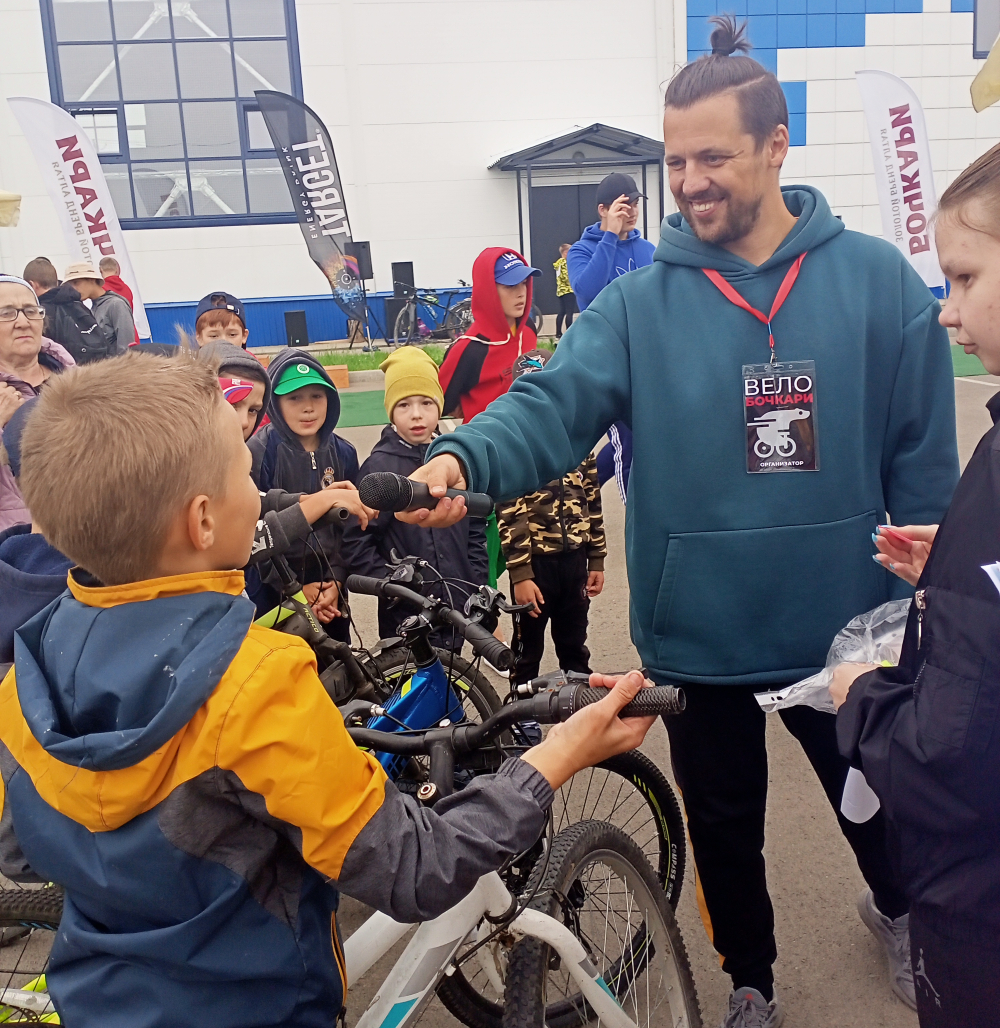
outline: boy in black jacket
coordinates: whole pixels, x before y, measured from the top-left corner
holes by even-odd
[[[426,530],[397,520],[392,512],[384,512],[363,532],[357,518],[352,517],[344,534],[344,559],[351,572],[381,578],[389,574],[392,550],[400,556],[414,555],[425,559],[445,578],[462,580],[448,583],[458,607],[476,586],[487,583],[489,567],[484,519],[467,517],[451,528]],[[423,350],[408,346],[396,350],[380,366],[385,373],[385,408],[391,422],[359,471],[359,480],[373,472],[390,472],[409,477],[423,463],[428,444],[436,433],[444,402],[436,365]],[[398,624],[412,612],[379,599],[379,634],[384,639],[398,634]],[[437,633],[434,644],[450,648],[453,639],[451,633]],[[440,588],[436,593],[446,599],[448,594]]]
[[[315,493],[337,482],[357,482],[358,462],[355,446],[333,433],[340,413],[339,394],[323,367],[310,354],[291,348],[274,359],[267,369],[273,392],[268,410],[271,422],[250,438],[247,444],[253,456],[252,477],[261,491],[280,489],[291,492]],[[323,526],[285,555],[330,637],[349,642],[349,626],[343,607],[343,584],[348,573],[341,553],[343,530],[338,526]],[[266,598],[254,597],[259,610],[277,604],[277,593]]]
[[[899,835],[898,855],[909,898],[913,977],[921,1028],[988,1028],[1000,1019],[1000,470],[1000,397],[997,393],[987,404],[995,424],[977,445],[941,526],[880,527],[875,560],[917,587],[897,668],[845,663],[836,670],[831,692],[838,707],[838,737],[842,753],[861,769]],[[1000,148],[996,146],[962,173],[942,195],[935,237],[940,263],[952,286],[940,319],[969,353],[976,353],[989,373],[1000,374],[1000,323],[995,312],[1000,281]]]

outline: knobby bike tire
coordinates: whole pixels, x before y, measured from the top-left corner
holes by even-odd
[[[396,346],[406,345],[419,340],[419,315],[415,303],[408,303],[400,309],[396,319],[393,331],[393,339]]]
[[[575,931],[612,992],[633,1020],[678,1028],[701,1028],[700,1010],[686,950],[669,904],[642,852],[620,829],[602,822],[592,821],[575,823],[555,838],[546,871],[540,861],[528,888],[540,887],[530,906],[553,916]],[[554,963],[551,948],[537,938],[523,937],[512,947],[508,967],[502,1028],[575,1028],[591,1022],[594,1013],[578,992],[555,998],[554,976],[566,974]],[[626,919],[623,952],[615,962],[608,964],[595,939],[582,924],[582,913],[588,894],[580,879],[598,865],[615,870],[636,898],[636,905],[626,907],[630,913],[644,912],[639,926],[633,930],[631,919]],[[636,979],[656,977],[652,1002],[644,1015],[633,1009],[642,1005],[645,985]],[[598,887],[594,907],[598,917],[605,905]],[[669,1019],[663,1009],[654,1022],[648,1014],[669,1003]],[[612,929],[616,939],[621,926]]]
[[[0,927],[11,927],[19,925],[35,928],[40,928],[54,931],[58,929],[62,914],[64,895],[62,888],[56,884],[40,889],[27,889],[13,888],[0,891]]]
[[[682,887],[686,860],[685,827],[677,797],[664,775],[648,757],[638,751],[631,751],[611,758],[594,768],[582,770],[557,792],[553,804],[553,821],[556,834],[578,821],[590,820],[599,813],[625,832],[638,837],[641,848],[654,871],[668,903],[676,908]],[[479,966],[462,964],[450,975],[442,979],[437,991],[442,1003],[459,1020],[470,1028],[502,1028],[503,1004],[483,993],[488,984]]]
[[[0,973],[0,1021],[4,1024],[61,1023],[50,1002],[45,976],[48,965],[48,953],[62,916],[64,894],[60,886],[51,885],[41,889],[8,888],[0,891],[0,930],[27,929],[31,936],[18,939],[7,948],[6,970]]]

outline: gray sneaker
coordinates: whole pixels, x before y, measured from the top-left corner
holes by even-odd
[[[857,905],[859,914],[863,922],[884,947],[887,955],[891,988],[898,998],[913,1010],[917,1010],[911,960],[908,913],[893,921],[879,911],[875,904],[872,889],[865,889],[859,897]]]
[[[769,1004],[760,992],[751,988],[734,989],[730,996],[728,1013],[719,1028],[779,1028],[784,1019],[784,1011],[780,1003],[776,991],[772,1000]]]

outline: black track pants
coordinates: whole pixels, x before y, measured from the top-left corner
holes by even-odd
[[[588,575],[586,547],[556,554],[532,556],[533,577],[544,599],[540,615],[534,618],[527,614],[516,614],[512,646],[516,661],[513,678],[516,685],[537,677],[544,649],[546,624],[551,624],[551,635],[561,669],[590,673],[590,652],[586,645],[590,601],[585,592]]]
[[[771,966],[776,957],[773,908],[767,890],[763,852],[765,812],[768,779],[764,716],[753,694],[768,687],[683,685],[688,705],[681,715],[665,718],[674,773],[682,793],[696,868],[710,923],[705,925],[735,987],[754,987],[769,997],[773,980]],[[894,919],[909,910],[888,858],[885,822],[880,811],[871,821],[857,826],[838,813],[849,765],[838,753],[834,716],[804,706],[781,711],[781,719],[802,746],[826,792],[880,911]]]
[[[556,317],[555,331],[557,339],[560,338],[563,332],[563,322],[566,328],[570,327],[573,321],[574,314],[578,312],[575,295],[571,293],[558,297],[559,310]]]
[[[911,954],[920,1028],[995,1028],[1000,1021],[1000,939],[989,939],[988,933],[982,933],[977,940],[962,940],[963,933],[957,931],[958,939],[942,932],[940,925],[926,921],[919,906],[914,906],[910,915]]]

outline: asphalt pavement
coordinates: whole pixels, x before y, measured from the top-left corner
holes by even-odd
[[[776,985],[785,1004],[787,1028],[917,1028],[917,1017],[891,994],[883,952],[858,917],[855,904],[864,882],[825,796],[800,747],[774,714],[768,716],[769,789],[765,849],[769,886],[775,909],[777,946]],[[592,604],[589,641],[595,669],[616,671],[638,666],[638,657],[628,638],[628,591],[624,555],[624,509],[613,482],[603,492],[609,552],[604,593]],[[698,916],[693,868],[690,861],[676,917],[691,960],[706,1028],[719,1025],[730,986]],[[963,467],[991,421],[983,405],[1000,386],[1000,379],[987,377],[956,379],[957,423]],[[355,1024],[400,951],[402,943],[353,989],[348,999],[348,1023]],[[662,725],[655,725],[642,748],[670,777],[668,743]],[[355,615],[366,640],[377,638],[374,600],[360,596],[354,600]],[[347,429],[342,434],[354,442],[363,461],[382,429],[378,427]],[[421,1021],[428,1028],[451,1028],[459,1023],[434,999]],[[341,919],[345,934],[351,933],[368,912],[354,901],[345,899]],[[556,667],[549,645],[542,671]]]

